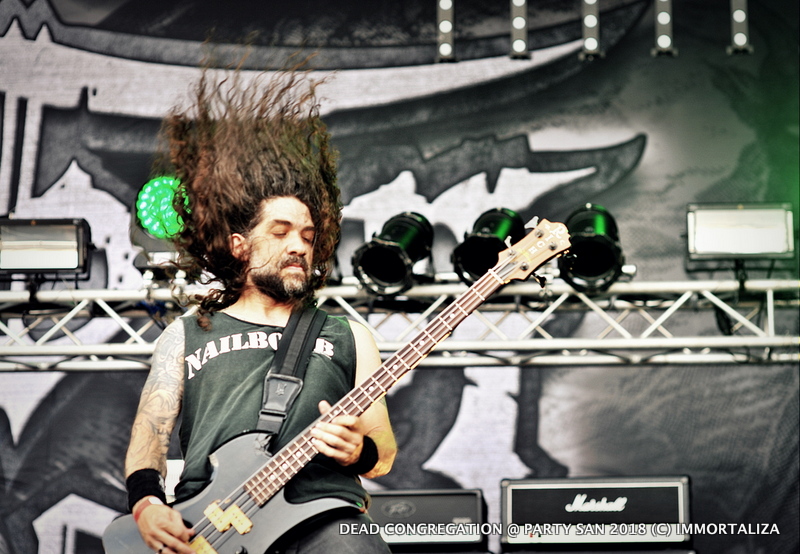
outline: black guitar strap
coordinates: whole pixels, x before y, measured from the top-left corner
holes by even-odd
[[[277,435],[294,401],[302,388],[304,375],[318,336],[323,326],[327,316],[326,312],[313,307],[301,308],[293,311],[285,328],[270,369],[265,380],[262,402],[257,429],[268,433],[270,438]]]

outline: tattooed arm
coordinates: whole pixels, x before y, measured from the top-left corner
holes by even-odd
[[[151,369],[143,389],[133,426],[125,463],[126,478],[140,469],[154,469],[166,478],[166,461],[171,435],[180,412],[183,392],[184,338],[183,322],[175,321],[166,328],[157,342],[154,352]],[[138,514],[138,525],[144,541],[152,549],[161,552],[174,552],[190,554],[194,552],[186,544],[192,533],[186,528],[178,512],[164,505],[153,505],[143,509],[152,497],[145,497],[137,502],[132,511]]]
[[[184,336],[183,322],[175,321],[167,327],[156,343],[151,369],[141,394],[138,410],[134,421],[130,442],[125,461],[125,471],[126,477],[137,470],[148,468],[156,469],[164,478],[166,474],[166,460],[171,434],[180,411],[183,389]]]

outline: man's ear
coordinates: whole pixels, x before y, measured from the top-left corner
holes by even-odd
[[[230,237],[230,246],[232,255],[238,260],[243,261],[247,258],[249,251],[249,245],[246,237],[238,233],[233,233]]]

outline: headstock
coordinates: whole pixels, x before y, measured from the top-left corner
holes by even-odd
[[[493,269],[498,278],[505,284],[512,280],[525,280],[537,269],[549,261],[565,252],[571,245],[567,228],[563,223],[554,223],[543,219],[520,240],[500,253],[498,263]]]

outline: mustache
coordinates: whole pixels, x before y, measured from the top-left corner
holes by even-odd
[[[301,267],[305,272],[309,269],[307,260],[305,258],[298,256],[287,256],[280,262],[280,268],[282,269],[287,267],[291,265],[297,265]]]

